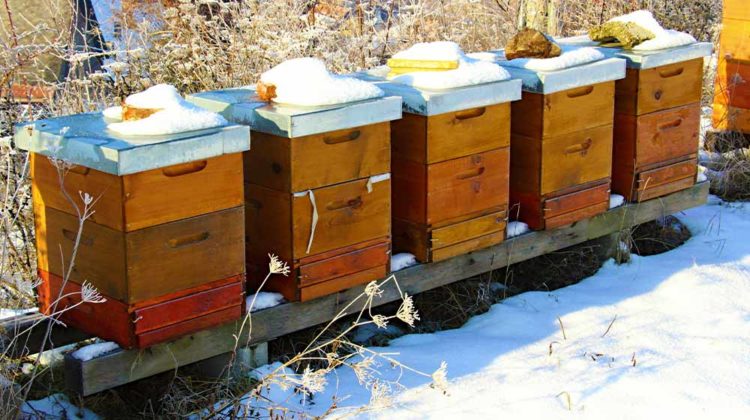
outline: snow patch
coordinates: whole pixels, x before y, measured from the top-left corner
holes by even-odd
[[[534,71],[557,71],[586,64],[604,59],[605,57],[603,53],[597,49],[592,47],[561,46],[562,53],[559,57],[541,59],[539,58],[520,58],[512,60],[501,61],[501,65],[527,69]]]
[[[250,310],[252,305],[252,312],[254,312],[273,307],[277,306],[284,302],[284,298],[282,294],[273,292],[264,292],[262,291],[255,294],[246,297],[246,310]],[[255,301],[253,305],[253,298]]]
[[[0,308],[0,320],[4,320],[10,318],[22,315],[38,312],[38,309],[36,308],[16,309]]]
[[[399,253],[391,256],[391,271],[395,272],[418,264],[418,262],[413,254],[407,253]]]
[[[384,92],[374,84],[351,77],[330,74],[323,61],[315,58],[306,57],[286,61],[267,71],[261,75],[260,80],[265,84],[276,85],[276,96],[272,101],[281,104],[304,106],[322,106],[339,104],[375,98],[384,96]]]
[[[640,10],[631,13],[613,18],[610,21],[634,23],[648,30],[654,34],[655,38],[646,41],[634,47],[632,51],[649,51],[666,49],[691,44],[696,42],[695,38],[689,34],[673,30],[666,30],[658,23],[651,12],[646,10]]]
[[[441,71],[414,72],[395,76],[389,79],[393,82],[428,90],[444,90],[487,83],[496,82],[510,79],[510,74],[485,55],[474,58],[465,54],[455,42],[444,42],[424,43],[417,44],[406,50],[395,54],[394,58],[430,60],[459,60],[459,67],[453,70]]]
[[[526,223],[518,221],[512,221],[507,224],[507,237],[510,238],[519,236],[524,234],[530,231],[529,227]]]
[[[129,96],[125,101],[126,104],[137,108],[154,109],[162,109],[142,120],[115,122],[108,125],[109,129],[119,134],[137,136],[147,136],[164,135],[204,129],[228,125],[227,120],[219,114],[203,109],[184,100],[174,87],[170,85],[161,84],[152,87],[142,92]],[[116,107],[106,109],[105,118],[115,118],[117,112]]]
[[[609,204],[609,208],[612,209],[622,206],[625,202],[625,197],[621,195],[617,194],[611,194],[610,197]]]
[[[114,107],[109,107],[103,110],[102,112],[103,116],[107,119],[114,120],[122,120],[122,107],[120,106],[112,106]]]
[[[21,408],[21,414],[20,418],[27,419],[47,418],[52,419],[81,420],[93,420],[101,418],[91,411],[85,408],[80,408],[71,402],[65,394],[58,393],[39,400],[25,402]]]
[[[704,171],[699,171],[696,176],[696,182],[699,183],[704,182],[708,180],[708,178]]]
[[[87,361],[108,353],[112,352],[116,350],[120,349],[119,344],[112,342],[102,342],[85,346],[77,350],[72,353],[72,357],[78,360],[83,361]]]

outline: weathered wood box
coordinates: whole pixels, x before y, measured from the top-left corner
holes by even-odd
[[[42,120],[17,127],[15,139],[20,148],[31,151],[31,174],[35,217],[38,266],[42,283],[39,289],[41,310],[61,310],[68,306],[76,306],[60,315],[63,321],[102,338],[111,339],[126,347],[144,347],[240,317],[244,303],[244,198],[241,153],[250,147],[249,129],[235,125],[165,136],[131,137],[118,135],[108,130],[101,114],[96,113]],[[103,304],[86,303],[75,305],[81,298],[80,290],[85,281],[92,285],[108,300]],[[93,214],[84,224],[79,238],[79,212],[85,207],[79,191],[93,197]],[[63,292],[72,293],[61,302],[54,303]],[[70,261],[77,241],[78,245],[72,269]],[[68,272],[67,284],[62,283]]]
[[[256,291],[268,273],[268,253],[276,254],[291,267],[291,276],[274,275],[262,289],[281,292],[289,301],[306,301],[384,277],[389,273],[391,245],[391,134],[390,121],[401,117],[401,98],[391,96],[346,104],[316,108],[269,104],[258,101],[253,89],[231,89],[193,95],[187,99],[198,105],[220,113],[233,122],[250,125],[253,135],[253,148],[244,154],[245,203],[246,207],[247,269],[251,291]]]
[[[394,252],[410,252],[421,262],[434,262],[494,245],[504,241],[507,218],[510,153],[510,102],[521,98],[521,84],[518,79],[439,91],[431,91],[386,81],[361,72],[357,77],[374,82],[389,94],[403,97],[403,119],[391,122],[393,193],[393,240]]]
[[[625,59],[628,67],[626,78],[616,82],[615,128],[612,179],[612,191],[636,202],[661,196],[693,186],[696,178],[700,128],[700,103],[703,85],[703,57],[710,55],[713,48],[710,43],[698,43],[659,51],[645,52],[626,51],[615,48],[599,48],[605,55]]]
[[[715,84],[713,119],[713,125],[715,129],[750,133],[750,8],[745,0],[725,0],[723,4],[724,9],[723,20],[718,59],[718,66]]]
[[[523,99],[512,104],[511,117],[511,135],[510,216],[527,224],[534,230],[549,229],[573,223],[606,211],[609,204],[612,158],[615,91],[615,81],[625,76],[625,61],[611,58],[588,64],[552,72],[540,72],[506,66],[512,75],[523,80]]]

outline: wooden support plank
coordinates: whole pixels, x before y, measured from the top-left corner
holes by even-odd
[[[707,201],[709,183],[703,182],[683,191],[645,202],[628,204],[592,218],[554,230],[535,232],[514,238],[496,246],[436,263],[415,266],[396,273],[401,289],[411,295],[442,286],[590,240],[602,237],[632,226],[703,204]],[[233,350],[239,323],[231,323],[221,327],[196,333],[169,343],[158,345],[142,351],[121,350],[87,361],[81,361],[68,356],[65,361],[67,382],[71,390],[83,395],[89,395]],[[239,335],[241,345],[251,345],[265,342],[287,334],[329,321],[362,292],[365,286],[359,286],[339,293],[303,303],[289,303],[254,313],[252,335],[248,336],[247,327]],[[374,303],[378,306],[401,298],[395,287],[386,287]],[[360,309],[356,303],[350,310],[356,311]]]

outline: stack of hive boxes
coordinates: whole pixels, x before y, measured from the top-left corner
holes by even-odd
[[[518,79],[439,91],[430,91],[385,81],[360,74],[362,78],[374,81],[389,94],[401,96],[404,101],[404,119],[392,122],[393,224],[394,252],[412,252],[420,262],[434,262],[494,245],[504,241],[509,197],[510,127],[510,102],[521,98],[521,84]]]
[[[716,129],[750,133],[750,9],[746,0],[724,0],[724,9],[723,26],[720,39],[720,47],[715,91],[713,121]]]
[[[281,292],[287,300],[305,301],[385,277],[389,272],[391,240],[390,121],[401,117],[401,98],[387,97],[339,105],[315,108],[260,103],[252,89],[233,89],[196,94],[187,99],[198,105],[221,113],[230,120],[252,126],[253,148],[244,155],[247,226],[247,253],[248,277],[252,291],[258,288],[268,273],[268,254],[273,253],[290,264],[291,276],[274,275],[262,289]]]
[[[691,45],[653,52],[640,53],[616,50],[615,56],[626,59],[628,64],[627,77],[616,84],[616,106],[613,172],[613,192],[624,196],[627,200],[636,202],[655,198],[694,186],[697,173],[697,158],[700,130],[700,104],[703,82],[703,57],[712,54],[712,45],[708,43],[697,43]]]
[[[534,230],[549,229],[569,224],[608,211],[610,191],[615,93],[615,80],[623,78],[625,73],[625,61],[611,58],[592,63],[551,72],[505,67],[514,76],[523,80],[523,99],[512,104],[511,141],[511,174],[510,185],[511,205],[510,216],[527,224]]]
[[[241,152],[249,149],[249,129],[241,126],[229,126],[173,135],[134,139],[111,134],[101,114],[83,114],[34,122],[17,130],[16,139],[18,146],[32,152],[32,179],[39,272],[43,282],[39,289],[42,311],[62,312],[61,319],[67,324],[127,347],[145,347],[241,317],[244,305],[244,218]],[[95,304],[83,301],[81,291],[85,281],[94,286],[107,301]],[[85,205],[78,191],[91,195],[93,212],[79,233],[79,213]]]

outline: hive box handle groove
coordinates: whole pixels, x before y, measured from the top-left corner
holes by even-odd
[[[168,241],[168,245],[172,248],[180,248],[197,244],[208,240],[210,236],[210,232],[203,232],[195,234],[186,236],[179,238],[173,238]]]
[[[208,161],[203,159],[202,161],[190,162],[184,164],[176,165],[168,167],[162,169],[163,174],[168,177],[176,177],[192,173],[200,172],[207,167]]]
[[[326,137],[324,138],[324,142],[329,145],[338,144],[351,141],[357,140],[361,135],[361,130],[355,130],[345,135]]]
[[[458,112],[455,115],[456,120],[462,121],[463,120],[467,120],[480,117],[486,113],[486,107],[482,107]]]

